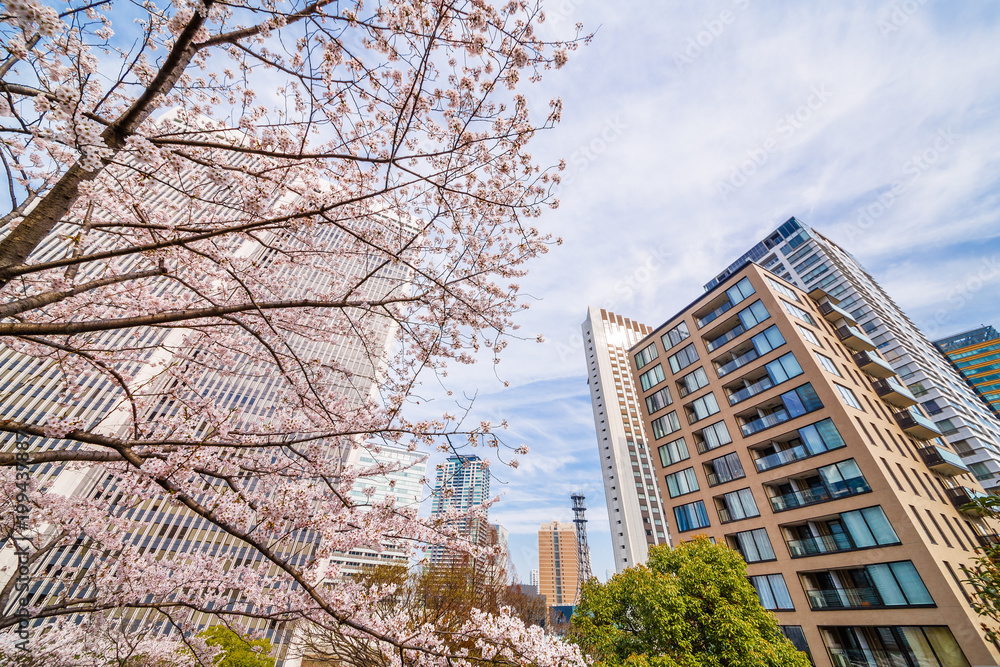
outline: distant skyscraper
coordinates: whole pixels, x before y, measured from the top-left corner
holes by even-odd
[[[647,561],[648,546],[669,543],[668,525],[661,507],[651,454],[641,420],[638,404],[640,400],[629,370],[628,349],[651,331],[650,327],[601,309],[591,307],[582,328],[598,448],[610,525],[616,571]]]
[[[545,596],[548,607],[576,604],[577,600],[579,573],[578,569],[576,531],[573,523],[553,521],[541,525],[538,535],[539,563],[539,593]]]
[[[532,569],[530,572],[529,582],[531,586],[533,586],[537,589],[539,585],[539,569]]]
[[[451,510],[462,514],[479,506],[489,498],[489,471],[486,461],[475,455],[466,456],[454,456],[437,466],[434,497],[431,510],[432,516],[440,516]],[[461,518],[454,524],[458,529],[459,534],[474,544],[484,545],[489,541],[489,527],[486,517]],[[448,550],[443,547],[437,546],[431,549],[431,563],[451,562],[460,556],[456,553]]]
[[[1000,416],[1000,334],[992,325],[979,328],[949,337],[935,342],[936,346],[995,413]]]
[[[1000,421],[952,366],[851,254],[815,230],[792,217],[748,251],[704,287],[707,291],[752,260],[806,291],[820,289],[838,301],[838,307],[848,312],[851,326],[857,325],[871,340],[935,422],[947,440],[969,465],[979,463],[977,477],[988,490],[995,490],[1000,484]]]

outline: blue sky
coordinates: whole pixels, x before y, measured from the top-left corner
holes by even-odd
[[[479,395],[469,419],[508,420],[507,442],[531,447],[518,470],[494,468],[503,498],[490,515],[510,528],[513,562],[524,581],[537,565],[536,529],[543,520],[571,520],[569,493],[581,489],[588,497],[594,573],[603,576],[613,563],[579,330],[589,303],[656,326],[701,293],[701,286],[767,232],[794,215],[848,248],[930,337],[940,337],[985,323],[1000,324],[1000,217],[996,211],[1000,176],[1000,5],[984,2],[787,3],[751,0],[681,3],[557,0],[548,4],[546,30],[565,35],[578,20],[597,33],[594,41],[529,94],[540,110],[549,96],[564,98],[564,122],[553,132],[540,136],[532,150],[546,163],[565,157],[569,165],[559,209],[544,215],[539,225],[563,237],[565,243],[536,262],[523,288],[537,300],[521,322],[526,338],[543,333],[546,343],[514,342],[497,369],[488,363],[449,371],[449,387]]]

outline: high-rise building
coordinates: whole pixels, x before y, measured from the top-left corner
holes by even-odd
[[[537,589],[539,585],[539,569],[531,569],[529,577],[529,584]]]
[[[661,509],[659,493],[650,451],[638,408],[640,399],[629,370],[628,349],[651,331],[649,327],[607,311],[591,307],[582,328],[599,455],[609,519],[616,570],[620,572],[626,568],[646,561],[649,546],[670,543],[667,520]]]
[[[961,459],[941,439],[941,432],[856,323],[857,317],[821,287],[804,290],[753,263],[744,262],[715,281],[703,295],[631,347],[629,354],[635,385],[642,387],[640,407],[645,431],[649,435],[676,542],[703,534],[738,551],[747,563],[748,574],[763,606],[776,614],[783,631],[799,648],[809,651],[817,667],[948,667],[997,664],[1000,651],[984,639],[962,570],[973,563],[976,548],[997,538],[990,527],[960,507],[984,492]],[[880,326],[899,328],[896,322],[880,319]]]
[[[578,569],[576,529],[574,523],[553,521],[541,524],[538,535],[539,569],[539,593],[545,596],[548,608],[559,606],[576,605],[577,599],[579,574]]]
[[[955,335],[935,342],[935,346],[940,350],[996,415],[1000,416],[1000,333],[992,326],[984,326],[979,328]]]
[[[154,396],[183,374],[190,391],[183,405],[173,384],[160,402],[137,415],[137,427],[152,433],[161,419],[203,406],[236,416],[230,426],[235,430],[273,415],[286,389],[280,375],[257,355],[234,352],[223,368],[201,363],[205,358],[190,329],[143,327],[78,336],[76,345],[98,353],[119,375]],[[116,473],[97,467],[84,469],[45,464],[32,471],[33,480],[54,494],[108,499],[108,511],[131,521],[128,540],[157,562],[183,561],[193,554],[209,554],[231,566],[268,567],[264,557],[164,495],[121,496]],[[54,416],[78,421],[84,429],[111,436],[117,435],[128,411],[128,399],[112,377],[97,370],[66,376],[57,357],[32,357],[9,347],[0,346],[0,417],[39,425]],[[252,239],[238,239],[230,249],[233,260],[251,263],[261,275],[279,271],[285,298],[294,298],[342,280],[358,279],[357,293],[375,298],[410,288],[407,270],[378,264],[378,259],[355,252],[332,256],[322,272],[312,262],[284,262],[272,246],[293,243],[276,232]],[[364,336],[345,335],[321,342],[290,334],[284,340],[289,348],[278,356],[305,358],[334,375],[345,410],[358,406],[376,394],[382,361],[388,356],[396,329],[390,318],[363,318],[355,323]],[[52,551],[35,562],[29,596],[37,607],[86,594],[94,584],[87,571],[99,552],[85,543]],[[350,448],[330,444],[332,457],[366,467],[379,463],[410,462],[415,467],[364,480],[359,486],[375,484],[378,496],[393,487],[400,498],[419,500],[423,469],[419,455],[356,441]],[[333,558],[346,574],[364,562],[406,559],[398,544],[361,545]],[[60,223],[32,256],[33,261],[62,257],[72,250],[73,239],[83,237],[78,224]],[[152,187],[145,201],[145,212],[174,222],[185,219],[174,190],[167,185]],[[296,531],[274,549],[303,566],[310,563],[318,545],[318,535],[310,531]],[[173,633],[174,626],[157,610],[141,606],[121,611],[121,618],[155,633]],[[314,236],[302,241],[332,251],[352,242],[341,228],[317,227]],[[387,218],[354,221],[358,231],[413,234],[415,230]],[[282,645],[284,627],[263,619],[250,622],[249,631],[262,631],[274,644]],[[75,444],[42,437],[30,439],[33,450],[74,448]],[[8,541],[0,554],[0,581],[11,573],[12,551]],[[96,247],[113,246],[116,241],[93,229],[84,241]],[[225,200],[224,183],[202,191],[202,198]],[[159,297],[170,299],[179,283],[165,281]],[[195,624],[211,622],[210,614],[192,613]],[[0,449],[11,450],[15,438],[2,436]],[[63,573],[59,579],[47,575],[51,572]],[[358,487],[352,497],[364,498]]]
[[[899,378],[918,399],[952,446],[968,464],[979,463],[977,478],[991,491],[1000,485],[1000,422],[936,348],[852,255],[824,236],[795,218],[791,218],[753,247],[704,287],[709,290],[747,263],[753,261],[806,291],[820,289],[839,301],[839,306],[850,314],[852,322],[871,340]]]
[[[490,478],[487,462],[476,455],[457,455],[438,465],[436,471],[434,495],[431,512],[432,516],[443,516],[449,513],[467,514],[483,504],[489,497]],[[487,518],[483,509],[484,516],[464,516],[452,523],[461,537],[476,545],[484,545],[488,543],[490,534]],[[446,563],[465,556],[441,546],[434,546],[431,551],[431,563]]]

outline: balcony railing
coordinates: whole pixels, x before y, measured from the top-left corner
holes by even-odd
[[[908,410],[893,414],[899,426],[908,434],[919,439],[928,440],[941,436],[941,432],[934,423],[934,422],[920,414]]]
[[[889,404],[899,408],[907,408],[914,405],[918,402],[916,398],[908,389],[893,378],[891,377],[875,380],[872,384],[876,392],[882,400]]]
[[[755,465],[759,473],[767,470],[789,464],[796,461],[808,458],[814,455],[808,451],[804,445],[799,445],[777,452],[755,459]]]
[[[884,606],[882,600],[874,588],[866,587],[844,588],[806,591],[811,610],[834,609],[858,609]]]
[[[746,423],[740,426],[744,436],[748,436],[776,425],[787,421],[791,418],[786,409],[782,408],[777,411],[763,416]]]
[[[741,323],[725,334],[706,343],[706,348],[710,352],[726,344],[742,334],[746,331],[746,330]]]
[[[704,326],[713,321],[733,307],[733,305],[730,301],[726,301],[724,304],[702,317],[696,318],[696,322],[699,329],[703,328]]]
[[[989,495],[963,486],[958,487],[946,489],[946,494],[955,506],[956,508],[965,513],[974,516],[980,516],[978,509],[964,509],[964,507],[976,499],[985,497]]]
[[[730,404],[734,405],[738,403],[773,387],[775,385],[768,375],[758,381],[743,388],[729,395]]]
[[[823,554],[836,553],[853,550],[853,546],[845,534],[837,535],[824,535],[817,537],[789,540],[787,542],[791,556],[797,558]]]
[[[728,508],[718,508],[718,513],[720,518],[720,522],[724,524],[739,520],[756,517],[760,514],[745,515],[737,517],[734,517]]]
[[[876,349],[876,345],[866,336],[858,330],[850,326],[842,326],[837,328],[837,334],[839,339],[848,347],[856,351],[870,351]]]
[[[910,663],[902,652],[864,649],[828,648],[833,667],[907,667]]]
[[[957,454],[938,446],[931,446],[920,449],[920,454],[926,466],[939,473],[952,476],[964,474],[970,472],[962,460]]]
[[[717,374],[720,378],[741,367],[754,360],[759,356],[755,349],[752,349],[747,352],[718,367],[717,370]]]
[[[876,354],[870,353],[867,351],[861,351],[853,354],[852,357],[855,363],[864,371],[870,375],[877,377],[885,378],[897,375],[891,365]]]
[[[746,474],[739,474],[741,475],[720,477],[716,472],[707,472],[706,475],[707,480],[710,487],[736,480],[744,478]]]
[[[774,511],[779,512],[794,509],[867,492],[871,490],[864,477],[853,477],[833,484],[828,487],[813,487],[804,490],[773,496],[769,499]]]
[[[849,312],[831,303],[828,302],[819,304],[820,312],[827,321],[832,323],[838,320],[843,319],[847,321],[849,325],[856,325],[857,321]]]

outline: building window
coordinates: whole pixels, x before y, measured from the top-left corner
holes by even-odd
[[[699,359],[697,351],[692,343],[670,356],[668,359],[672,372],[676,373],[695,362]]]
[[[651,343],[645,348],[635,355],[635,360],[637,369],[641,369],[653,360],[657,358],[658,356],[657,348],[655,342]]]
[[[811,572],[802,575],[810,605],[813,610],[891,607],[930,606],[935,604],[911,561],[899,561],[890,563],[873,564],[858,568]]]
[[[676,431],[680,428],[679,420],[675,410],[663,416],[652,421],[651,425],[653,433],[655,439],[658,439]]]
[[[647,409],[650,415],[658,411],[663,408],[672,404],[672,400],[668,387],[664,387],[648,397],[645,398]]]
[[[772,289],[785,296],[796,301],[799,301],[799,297],[794,291],[783,284],[769,277],[766,279],[772,288]]]
[[[773,384],[777,385],[791,378],[802,374],[803,370],[792,353],[788,353],[767,364],[765,368]]]
[[[786,343],[777,326],[772,326],[750,339],[758,355],[761,356]]]
[[[692,424],[711,415],[718,413],[720,410],[718,403],[713,393],[709,393],[704,396],[695,400],[691,403],[684,407],[687,415],[688,423]]]
[[[730,301],[734,305],[736,305],[755,293],[755,291],[748,278],[744,277],[733,287],[725,291]]]
[[[750,488],[746,488],[724,494],[716,498],[718,510],[721,522],[725,523],[759,516],[760,514]]]
[[[948,627],[937,626],[841,626],[821,628],[827,650],[834,665],[914,665],[922,667],[969,667],[969,663]]]
[[[700,453],[731,443],[732,439],[723,420],[705,427],[699,432],[695,432],[697,447]],[[697,437],[700,436],[700,441]]]
[[[708,384],[708,378],[704,368],[700,367],[684,376],[677,381],[680,397],[682,398],[694,392]]]
[[[795,610],[793,605],[787,587],[781,574],[773,574],[749,577],[751,582],[758,594],[762,606],[766,609],[774,611],[779,610]]]
[[[661,337],[664,348],[668,350],[690,336],[687,324],[683,321]]]
[[[686,460],[690,457],[684,438],[683,437],[667,443],[659,447],[658,450],[661,461],[661,465],[665,467],[681,461]]]
[[[783,300],[779,299],[782,306],[789,314],[798,319],[811,325],[815,326],[815,322],[810,314],[798,307]]]
[[[679,532],[683,532],[701,528],[708,527],[710,523],[703,501],[698,500],[694,502],[679,506],[673,508],[677,528]]]
[[[699,490],[699,486],[693,466],[668,475],[665,478],[669,496],[673,498],[691,493]]]
[[[758,300],[746,309],[741,310],[738,314],[739,318],[744,330],[748,330],[769,318],[770,316],[762,302]]]
[[[738,454],[734,452],[712,460],[709,463],[705,464],[709,486],[714,486],[745,477],[745,472],[741,464]]]
[[[818,352],[813,351],[823,369],[832,374],[838,376],[842,376],[833,360]]]
[[[812,331],[807,328],[800,325],[796,324],[797,329],[805,340],[810,343],[817,346],[821,346],[820,341]]]
[[[640,375],[640,383],[644,392],[663,381],[665,377],[661,364],[657,364],[657,365]]]
[[[731,536],[733,545],[747,563],[777,560],[765,529],[761,528],[756,530],[743,531]]]
[[[863,411],[862,407],[855,395],[851,389],[838,384],[834,383],[836,388],[846,403],[851,407]]]

